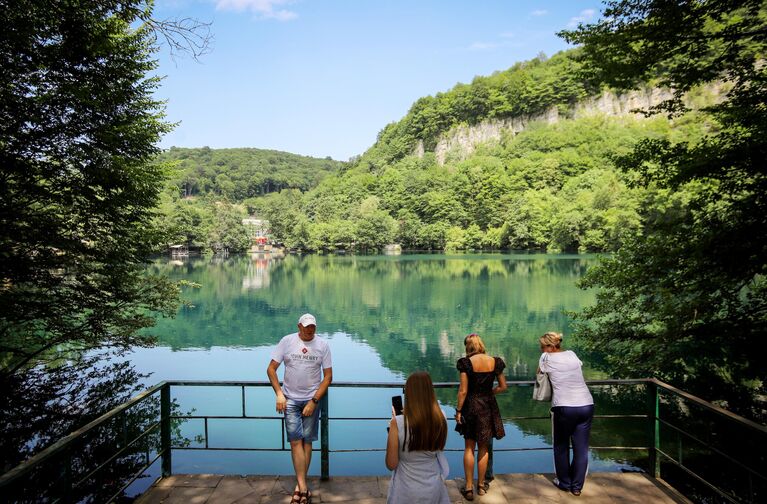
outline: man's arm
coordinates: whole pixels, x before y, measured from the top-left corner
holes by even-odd
[[[332,368],[324,368],[323,371],[323,379],[314,397],[318,400],[324,396],[328,389],[332,381]]]
[[[332,368],[323,368],[323,379],[318,389],[314,394],[313,398],[319,401],[323,397],[327,391],[332,381]],[[306,405],[302,411],[302,416],[311,416],[314,412],[316,405],[313,401],[309,401]]]
[[[275,360],[271,360],[267,370],[267,375],[276,395],[276,411],[280,413],[284,412],[286,408],[286,399],[281,388],[277,374],[277,370],[281,364]]]

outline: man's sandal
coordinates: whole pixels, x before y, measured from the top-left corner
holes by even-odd
[[[465,487],[461,487],[459,491],[464,498],[465,499],[469,501],[473,501],[474,497],[474,494],[473,489],[468,489],[468,491]]]

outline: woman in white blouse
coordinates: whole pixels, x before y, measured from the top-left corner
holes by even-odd
[[[539,372],[548,373],[552,388],[552,421],[553,447],[556,476],[553,483],[563,491],[568,491],[578,497],[582,492],[588,467],[590,431],[594,414],[594,401],[585,383],[582,371],[582,363],[573,351],[561,349],[562,334],[554,332],[546,332],[539,340],[542,353],[539,362]],[[572,461],[570,457],[570,443],[572,439]]]

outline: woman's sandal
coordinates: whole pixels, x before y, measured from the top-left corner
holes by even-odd
[[[299,504],[311,504],[311,499],[310,492],[308,491],[306,492],[300,492],[299,495]]]
[[[299,490],[295,490],[293,494],[291,499],[290,504],[300,504],[300,496],[301,494]]]
[[[468,489],[468,491],[465,487],[461,487],[459,491],[464,498],[465,499],[469,501],[473,501],[474,497],[474,494],[473,489]]]

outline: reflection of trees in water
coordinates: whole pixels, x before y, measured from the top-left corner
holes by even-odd
[[[368,342],[379,350],[396,334],[423,347],[423,342],[437,341],[441,331],[447,331],[451,347],[468,332],[478,332],[506,358],[504,340],[511,338],[516,344],[533,334],[522,334],[530,327],[562,329],[568,323],[562,311],[577,309],[591,301],[591,294],[581,291],[574,285],[591,260],[542,255],[447,256],[417,255],[393,258],[377,256],[291,256],[269,263],[269,288],[244,290],[240,288],[249,276],[250,258],[233,258],[214,265],[201,260],[190,261],[180,268],[156,262],[151,270],[199,283],[202,288],[185,292],[193,307],[183,308],[179,317],[171,322],[161,322],[155,332],[162,335],[161,342],[176,348],[275,344],[283,334],[294,329],[296,313],[312,310],[320,319],[320,329],[331,327]],[[407,362],[384,362],[396,370],[407,371]],[[215,334],[203,334],[200,328],[216,327]]]
[[[1,386],[4,396],[0,406],[0,422],[4,427],[0,443],[0,455],[4,472],[73,431],[127,400],[142,387],[142,376],[135,372],[128,362],[103,364],[109,356],[104,354],[94,354],[73,362],[59,362],[45,369],[34,368],[10,377],[5,377]],[[47,491],[65,491],[71,483],[77,482],[111,457],[120,445],[134,438],[145,426],[159,419],[159,406],[148,403],[132,410],[124,419],[116,419],[90,431],[69,448],[25,477],[26,489],[14,498],[20,502],[38,502]],[[145,462],[145,455],[157,441],[151,435],[113,461],[99,474],[67,492],[75,503],[87,498],[97,502],[107,501]]]
[[[491,354],[501,356],[507,364],[506,375],[511,380],[531,380],[537,365],[539,334],[551,329],[563,330],[569,347],[567,310],[576,310],[590,302],[593,296],[580,290],[575,285],[592,260],[576,257],[564,258],[542,254],[463,256],[419,255],[391,257],[371,256],[290,256],[269,265],[270,288],[244,292],[239,288],[250,267],[249,258],[234,258],[217,265],[196,264],[183,270],[179,277],[202,284],[200,291],[190,293],[195,307],[184,311],[172,324],[161,326],[162,342],[177,347],[274,345],[287,332],[294,330],[296,317],[302,311],[312,311],[320,320],[320,333],[327,328],[344,332],[374,348],[387,368],[404,376],[418,369],[428,370],[435,381],[450,382],[458,380],[455,362],[463,353],[463,337],[472,331],[481,334]],[[590,360],[583,357],[588,377],[604,377],[591,370]],[[526,395],[510,406],[512,412],[529,402]],[[176,271],[166,265],[155,264],[154,268]],[[549,430],[548,424],[543,422],[543,433]],[[215,334],[206,328],[216,327]]]
[[[203,284],[201,291],[193,293],[195,308],[184,312],[171,332],[163,332],[162,341],[178,347],[214,345],[272,345],[294,328],[299,312],[310,311],[319,317],[321,333],[325,330],[341,331],[373,347],[386,367],[405,376],[416,370],[428,370],[435,382],[457,382],[456,360],[463,355],[463,337],[472,331],[481,334],[491,355],[500,355],[507,364],[506,375],[511,380],[532,380],[539,355],[537,336],[550,329],[565,331],[565,346],[572,347],[565,310],[577,310],[593,301],[593,294],[579,290],[576,284],[593,260],[587,257],[526,254],[510,256],[500,255],[408,255],[393,257],[369,256],[290,256],[269,264],[270,288],[243,292],[239,287],[248,268],[247,259],[235,258],[215,266],[199,266],[185,270],[183,278]],[[594,444],[617,446],[646,446],[646,425],[640,420],[601,419],[595,423]],[[599,414],[621,414],[632,411],[644,412],[645,399],[641,392],[617,389],[593,389]],[[505,416],[548,416],[548,406],[531,401],[529,388],[517,388],[498,398]],[[518,421],[521,431],[550,440],[549,421]],[[605,378],[591,368],[592,355],[580,354],[588,377]],[[210,327],[212,318],[220,331],[214,336],[200,333],[200,327]],[[439,394],[445,404],[455,405],[455,392]],[[365,377],[343,377],[348,382]]]
[[[28,370],[25,374],[16,375],[13,382],[6,380],[1,384],[4,395],[0,411],[0,422],[5,426],[0,440],[0,455],[4,473],[25,460],[128,400],[144,387],[146,375],[137,374],[129,362],[103,363],[110,355],[94,354],[75,362],[60,362],[53,368]],[[160,453],[160,395],[156,393],[83,433],[62,449],[15,481],[10,488],[3,489],[4,499],[13,502],[44,502],[65,496],[67,502],[106,502],[117,494],[119,499],[127,495],[122,489]],[[171,425],[172,445],[187,446],[193,441],[182,436],[179,420]],[[141,485],[140,480],[147,480],[141,489],[148,487],[150,475],[144,474],[130,488]],[[170,414],[179,414],[178,404],[173,400]]]

